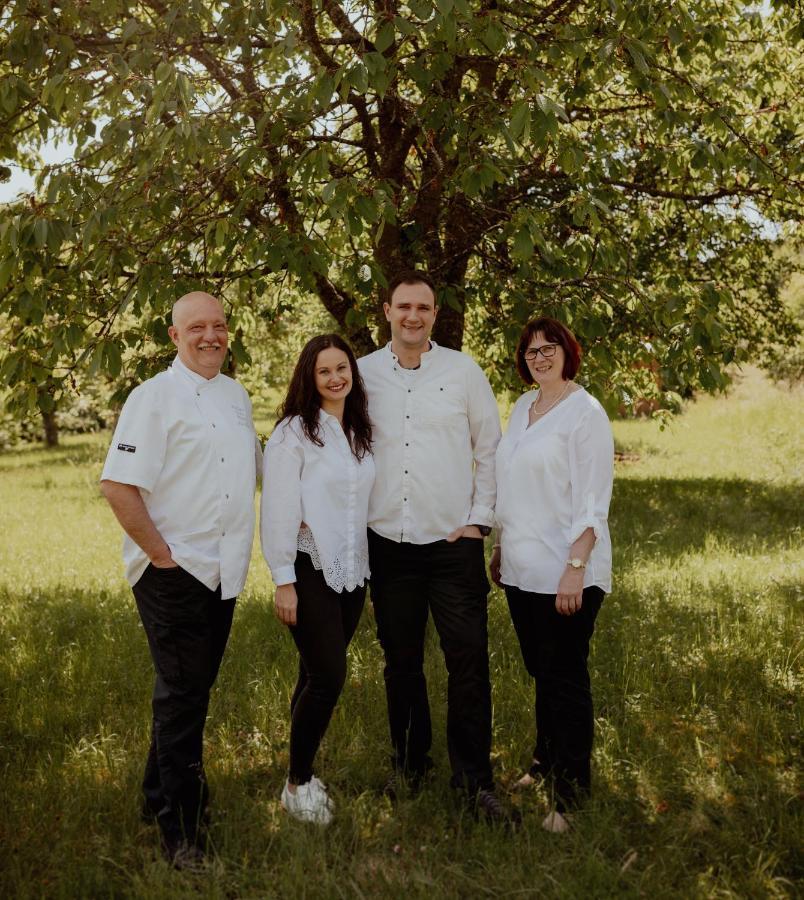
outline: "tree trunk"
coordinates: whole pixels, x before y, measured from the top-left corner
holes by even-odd
[[[56,411],[52,410],[47,412],[43,410],[41,413],[43,424],[45,446],[49,448],[58,446],[59,442],[59,430]]]

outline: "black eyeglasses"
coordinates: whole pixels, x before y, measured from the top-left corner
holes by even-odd
[[[529,362],[533,362],[537,360],[539,353],[546,359],[554,357],[558,344],[546,344],[537,348],[528,348],[523,355],[525,360]]]

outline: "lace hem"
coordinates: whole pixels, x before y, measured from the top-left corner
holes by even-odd
[[[336,558],[324,570],[312,532],[308,527],[304,527],[299,530],[297,542],[297,550],[309,554],[314,570],[323,571],[324,579],[328,586],[337,592],[354,590],[357,586],[364,583],[365,578],[358,580],[350,580],[345,565],[340,559]],[[368,553],[357,551],[355,555],[355,572],[368,572]]]

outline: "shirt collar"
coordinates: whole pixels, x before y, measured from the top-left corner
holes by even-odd
[[[220,371],[213,379],[208,379],[190,369],[182,362],[177,353],[171,365],[171,368],[189,380],[196,386],[202,386],[214,383],[220,378]]]
[[[423,352],[420,359],[420,367],[427,367],[436,354],[439,348],[437,343],[433,340],[429,338],[429,343],[430,347],[428,351]],[[398,356],[392,351],[392,343],[390,340],[384,348],[389,356],[392,364],[396,369],[397,364],[402,368],[399,362]]]

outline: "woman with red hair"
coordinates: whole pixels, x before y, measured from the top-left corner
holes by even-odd
[[[559,320],[543,317],[530,321],[521,334],[515,364],[526,385],[539,384],[517,400],[496,455],[498,541],[491,560],[491,578],[504,588],[526,667],[535,682],[536,743],[530,770],[517,784],[524,788],[540,777],[552,780],[556,808],[544,819],[543,828],[560,833],[570,827],[568,813],[590,792],[590,767],[593,736],[593,710],[587,659],[595,621],[605,594],[611,587],[611,545],[607,521],[613,476],[613,440],[610,424],[602,405],[573,380],[580,366],[581,348],[572,333]]]

